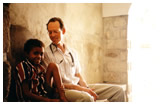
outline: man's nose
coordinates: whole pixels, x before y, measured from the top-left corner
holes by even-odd
[[[52,31],[50,35],[51,36],[53,37],[57,35]]]

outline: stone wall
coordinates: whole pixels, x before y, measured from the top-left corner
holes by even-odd
[[[115,16],[113,17],[107,17],[103,18],[104,30],[103,43],[104,50],[103,67],[104,73],[103,78],[105,82],[116,83],[127,83],[128,78],[127,69],[127,36],[127,32],[128,16]]]
[[[103,35],[102,10],[102,4],[95,4],[89,3],[91,4],[84,3],[86,4],[82,4],[66,3],[68,4],[60,3],[61,4],[55,3],[48,3],[50,4],[44,3],[46,4],[28,3],[23,4],[21,3],[12,3],[14,4],[10,4],[10,8],[9,8],[12,27],[11,25],[11,45],[12,54],[11,54],[14,58],[15,59],[19,59],[19,55],[21,55],[21,54],[17,52],[21,52],[24,42],[29,38],[37,38],[43,41],[47,47],[50,43],[50,40],[48,36],[46,28],[46,24],[50,18],[55,16],[57,17],[61,17],[64,21],[66,29],[66,33],[64,37],[64,41],[71,47],[77,51],[81,65],[82,69],[81,73],[88,83],[92,83],[103,82],[103,64],[102,66],[103,60],[102,61],[103,56],[102,45],[101,46]],[[13,63],[16,61],[12,61]]]
[[[10,28],[10,23],[9,12],[8,8],[9,10],[9,4],[5,3],[3,5],[3,100],[4,102],[7,101],[9,92],[9,89],[11,81],[11,66],[9,61],[7,57],[10,50],[10,30],[9,32]]]

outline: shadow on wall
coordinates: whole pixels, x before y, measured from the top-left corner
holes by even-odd
[[[21,61],[23,60],[24,56],[23,50],[24,44],[28,39],[33,38],[33,37],[30,31],[28,30],[24,27],[17,25],[11,25],[10,30],[10,41],[11,47],[10,45],[10,50],[8,58],[11,66],[11,81],[10,90],[8,98],[8,101],[17,101],[16,93],[14,92],[16,92],[15,87],[15,83],[13,79],[13,70],[15,70],[15,66]]]
[[[24,27],[17,25],[11,25],[10,30],[10,36],[11,42],[10,42],[11,44],[9,58],[11,65],[13,68],[24,58],[23,50],[24,44],[28,39],[33,38],[33,37],[30,31],[28,30]]]

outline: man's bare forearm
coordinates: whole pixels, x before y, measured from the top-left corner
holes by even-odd
[[[66,89],[70,89],[82,91],[86,91],[86,88],[79,85],[68,84],[64,84],[64,86]]]
[[[74,75],[80,79],[78,84],[81,86],[85,87],[89,87],[88,86],[86,82],[82,77],[80,73],[78,73]]]

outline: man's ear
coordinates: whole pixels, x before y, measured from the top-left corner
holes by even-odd
[[[62,30],[63,36],[65,34],[66,30],[64,27]]]

